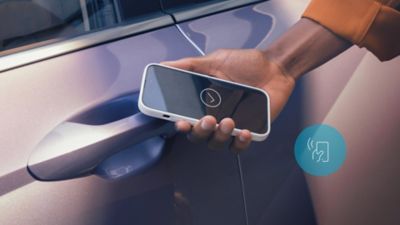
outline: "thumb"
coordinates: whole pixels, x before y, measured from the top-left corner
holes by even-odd
[[[161,64],[168,66],[191,71],[199,73],[209,74],[210,68],[210,64],[209,60],[207,56],[204,56],[200,57],[196,57],[184,58],[179,60],[173,61],[169,61],[161,62]]]

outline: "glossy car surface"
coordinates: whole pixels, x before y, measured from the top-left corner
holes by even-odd
[[[154,17],[130,24],[110,28],[41,47],[0,57],[0,224],[150,224],[208,224],[252,225],[261,224],[316,224],[316,220],[329,221],[323,212],[313,206],[306,179],[293,157],[293,144],[298,133],[308,124],[322,122],[365,55],[364,51],[353,49],[301,80],[287,106],[279,118],[273,123],[271,135],[265,142],[253,144],[249,151],[236,155],[226,149],[219,151],[209,150],[205,144],[191,144],[184,135],[173,135],[173,125],[142,116],[137,109],[137,96],[144,67],[149,63],[203,55],[220,48],[264,48],[297,21],[307,4],[308,0],[234,1],[209,1],[193,6],[180,5],[179,1],[155,1],[163,9]],[[319,81],[318,76],[335,73],[340,66],[340,77],[334,81],[338,89],[317,89],[332,81]],[[316,100],[315,105],[305,101],[310,89],[325,94],[324,102]],[[324,198],[313,193],[313,203]],[[315,182],[310,185],[315,188]]]

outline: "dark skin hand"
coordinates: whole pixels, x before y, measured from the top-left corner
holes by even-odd
[[[165,65],[210,75],[219,78],[245,84],[263,89],[268,93],[271,99],[271,116],[273,120],[280,112],[287,101],[295,85],[295,80],[291,77],[283,74],[277,65],[266,59],[264,53],[258,50],[251,49],[249,50],[219,50],[204,57],[188,58],[172,62],[164,62]],[[192,127],[188,122],[182,121],[177,121],[176,126],[179,131],[187,133],[192,130],[189,136],[190,140],[195,142],[204,141],[209,139],[209,147],[214,149],[223,147],[225,142],[230,141],[232,132],[235,126],[234,120],[226,118],[221,121],[218,127],[216,127],[216,119],[211,116],[206,116]],[[247,130],[243,130],[232,140],[231,148],[236,151],[242,150],[248,147],[251,142],[251,133]]]
[[[163,64],[173,67],[205,74],[219,78],[260,88],[266,91],[270,95],[271,109],[271,119],[274,120],[279,114],[287,102],[295,86],[295,82],[300,76],[324,63],[342,52],[351,46],[351,44],[332,33],[322,26],[310,20],[303,18],[265,51],[253,49],[242,50],[226,49],[219,50],[202,57],[187,58],[171,62],[163,62]],[[208,141],[208,146],[213,149],[223,148],[226,143],[230,143],[230,147],[233,151],[238,152],[248,148],[251,143],[251,133],[247,130],[243,130],[236,136],[232,139],[231,134],[235,126],[234,121],[230,118],[226,118],[221,121],[218,126],[215,118],[211,116],[206,116],[192,126],[189,122],[183,121],[176,121],[176,129],[181,132],[188,133],[188,138],[195,143],[204,141]]]

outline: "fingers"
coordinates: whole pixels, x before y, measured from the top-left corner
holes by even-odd
[[[210,70],[211,70],[210,65],[210,61],[207,56],[202,56],[204,57],[197,57],[185,58],[175,61],[169,61],[161,62],[161,64],[168,66],[191,71],[201,73],[209,74]]]
[[[233,120],[229,118],[224,118],[219,124],[208,144],[209,148],[214,149],[220,149],[224,147],[227,142],[231,140],[231,135],[235,125]]]
[[[188,122],[181,120],[175,123],[176,130],[183,133],[187,133],[190,132],[191,128],[191,124]]]
[[[238,153],[246,149],[250,146],[251,142],[251,135],[250,131],[246,130],[242,130],[235,136],[234,140],[231,145],[231,150],[237,153]]]
[[[208,140],[208,147],[211,149],[220,149],[224,147],[226,143],[231,142],[230,147],[233,152],[238,153],[248,148],[251,144],[252,138],[250,131],[246,130],[242,130],[234,137],[233,141],[231,141],[232,137],[231,136],[233,131],[235,127],[235,123],[232,119],[228,118],[223,119],[216,129],[217,122],[215,118],[211,116],[205,116],[198,122],[192,127],[190,123],[185,121],[177,121],[175,124],[176,128],[179,132],[188,133],[188,139],[195,143],[206,141]]]
[[[207,140],[214,131],[217,123],[216,119],[212,116],[205,116],[198,122],[194,125],[191,132],[189,133],[188,138],[193,142],[201,142]]]

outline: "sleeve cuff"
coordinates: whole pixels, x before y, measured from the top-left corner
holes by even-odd
[[[369,28],[368,32],[358,45],[361,47],[365,47],[373,53],[382,61],[390,60],[400,54],[400,12],[390,7],[386,6],[382,6],[380,10],[375,19]]]
[[[338,35],[350,41],[355,44],[359,44],[366,34],[370,25],[378,13],[381,6],[381,3],[371,0],[313,0],[302,16],[311,19],[319,23]]]
[[[381,60],[387,60],[395,57],[400,54],[400,13],[394,9],[384,5],[377,1],[373,0],[312,0],[312,1],[302,16],[315,21],[340,36],[361,47],[365,47],[372,52]]]

